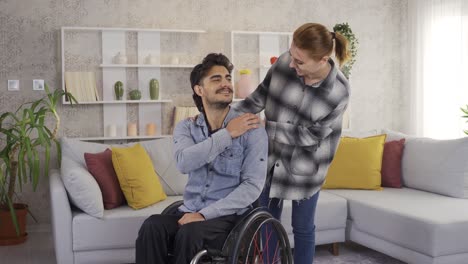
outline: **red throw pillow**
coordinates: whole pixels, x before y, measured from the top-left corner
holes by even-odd
[[[405,139],[401,139],[399,140],[386,142],[384,146],[383,156],[382,161],[382,167],[381,171],[382,177],[382,187],[386,187],[401,188],[402,186],[401,167],[401,163],[402,157],[405,141]]]
[[[84,156],[88,170],[93,176],[96,180],[99,186],[102,193],[104,206],[105,209],[110,209],[118,207],[125,202],[125,198],[123,193],[120,187],[116,173],[113,166],[112,159],[112,152],[110,149],[106,149],[104,152],[96,153],[85,153]]]

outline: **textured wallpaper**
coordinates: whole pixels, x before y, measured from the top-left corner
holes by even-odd
[[[402,103],[406,93],[405,85],[409,82],[402,77],[408,66],[406,61],[407,39],[407,0],[258,0],[254,1],[240,0],[214,0],[198,1],[176,0],[166,1],[144,0],[0,0],[0,112],[17,108],[20,104],[43,96],[42,92],[32,91],[32,79],[43,79],[52,87],[61,87],[60,27],[66,26],[159,28],[168,29],[202,29],[207,31],[203,38],[197,40],[195,47],[187,44],[188,40],[181,37],[173,49],[186,49],[195,55],[194,60],[201,54],[226,51],[225,33],[232,30],[271,31],[292,31],[305,22],[319,22],[331,28],[335,23],[348,22],[359,40],[359,53],[351,79],[352,94],[350,106],[351,130],[363,130],[386,127],[397,130],[401,128],[407,106]],[[60,107],[62,122],[60,134],[72,137],[98,135],[102,129],[102,105],[86,105],[74,107]],[[163,131],[170,132],[170,122],[174,105],[191,105],[191,92],[188,80],[190,69],[163,69],[161,73],[173,81],[170,92],[164,91],[166,98],[175,100],[173,104],[163,106]],[[45,179],[36,193],[27,190],[20,198],[30,204],[30,209],[41,224],[48,224],[50,220],[48,185]],[[87,71],[87,65],[99,64],[101,60],[92,40],[85,44],[74,47],[65,55],[71,62],[70,67]],[[20,79],[20,90],[16,92],[7,91],[7,79]],[[256,48],[256,40],[245,40],[237,48],[245,51]],[[138,111],[135,105],[128,108],[128,119],[134,119]],[[72,34],[67,36],[67,40],[80,37]],[[130,35],[127,41],[131,45],[135,41]],[[135,74],[130,71],[126,76],[130,78]]]

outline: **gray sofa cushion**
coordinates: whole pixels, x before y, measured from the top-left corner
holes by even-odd
[[[69,199],[75,206],[93,217],[102,217],[104,212],[104,205],[101,191],[98,184],[93,176],[88,172],[87,168],[67,156],[63,156],[61,166],[61,178],[66,189]]]
[[[160,177],[160,181],[163,187],[166,194],[170,196],[173,195],[183,195],[188,178],[188,175],[183,174],[176,168],[173,150],[173,139],[174,138],[170,137],[154,140],[139,142],[145,148],[149,155],[153,163],[155,170]]]
[[[328,192],[329,191],[320,191],[319,197],[316,210],[315,219],[316,231],[337,229],[346,228],[347,210],[347,204],[345,199],[341,197]],[[283,210],[281,218],[281,222],[285,229],[288,234],[292,234],[291,218],[292,210],[292,204],[290,200],[285,200],[283,206]]]
[[[73,233],[73,251],[96,250],[122,248],[134,248],[138,232],[144,220],[151,215],[160,213],[168,206],[172,203],[178,200],[183,200],[182,196],[169,196],[166,200],[157,203],[143,209],[135,210],[127,206],[123,206],[110,210],[105,210],[102,218],[98,219],[82,212],[74,212],[72,225]]]
[[[104,213],[104,209],[101,190],[93,176],[88,172],[84,158],[84,152],[93,153],[101,152],[114,145],[86,142],[75,139],[67,138],[61,138],[63,159],[62,157],[61,176],[69,196],[74,205],[83,211],[92,216],[100,218]],[[160,178],[160,181],[166,194],[170,195],[182,195],[187,180],[187,176],[179,172],[175,166],[173,156],[173,148],[172,137],[146,141],[139,143],[145,148],[151,159],[154,167]],[[118,146],[131,146],[136,143],[130,143]]]
[[[346,190],[327,190],[332,193],[348,199],[348,217],[356,228],[364,232],[401,246],[432,257],[468,252],[468,210],[468,200],[454,198],[407,188],[400,189],[386,188],[382,191]]]
[[[468,163],[466,159],[468,156],[468,137],[464,138],[449,140],[438,140],[426,138],[417,138],[411,137],[406,139],[405,148],[402,159],[402,172],[403,184],[408,187],[412,188],[459,198],[468,198]]]

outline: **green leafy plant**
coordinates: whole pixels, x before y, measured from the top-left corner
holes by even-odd
[[[54,145],[58,153],[58,163],[60,166],[61,153],[60,144],[56,137],[60,124],[60,119],[57,109],[57,104],[64,96],[72,103],[77,103],[76,99],[69,93],[62,90],[55,90],[51,92],[46,84],[45,86],[46,96],[35,101],[23,104],[14,112],[5,112],[0,114],[0,207],[9,209],[16,228],[16,233],[19,234],[19,229],[13,204],[14,199],[14,195],[17,190],[22,191],[23,185],[28,183],[32,185],[34,192],[39,182],[41,173],[41,169],[43,166],[43,175],[48,176],[51,151]],[[53,129],[51,129],[45,124],[48,117],[54,118]],[[40,157],[44,157],[45,161],[41,167]]]
[[[353,66],[356,61],[357,51],[357,49],[359,42],[358,40],[352,31],[348,23],[339,23],[334,26],[333,29],[334,32],[337,32],[344,36],[348,41],[349,43],[349,49],[351,57],[349,61],[343,65],[342,64],[341,70],[348,80]]]
[[[465,114],[461,117],[464,118],[468,119],[468,109],[468,105],[466,105],[466,108],[461,108],[460,107],[461,111]],[[464,133],[468,135],[468,130],[464,130]],[[466,121],[468,124],[468,120]]]

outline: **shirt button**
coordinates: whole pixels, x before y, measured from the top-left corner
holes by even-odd
[[[279,167],[280,166],[279,163],[276,163],[276,167]]]
[[[211,185],[207,184],[206,183],[205,187],[209,187]]]
[[[204,203],[205,201],[205,199],[200,200]]]
[[[288,120],[287,123],[290,124],[292,122]]]

